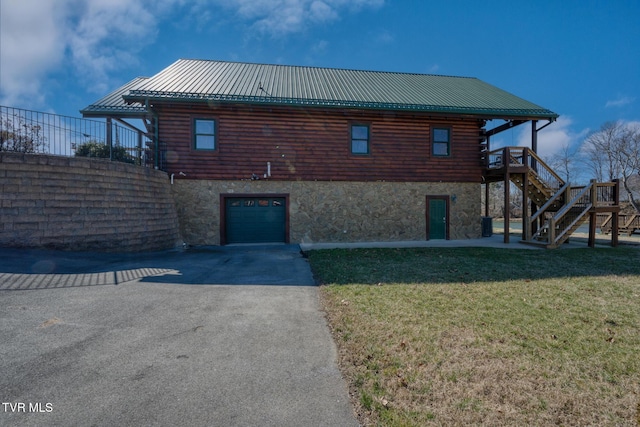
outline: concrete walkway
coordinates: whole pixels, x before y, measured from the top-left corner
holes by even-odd
[[[380,242],[323,243],[303,243],[299,245],[303,251],[340,248],[344,249],[355,248],[416,248],[421,247],[444,248],[467,247],[484,247],[510,249],[544,250],[542,247],[533,245],[525,244],[520,242],[521,238],[520,234],[510,234],[510,243],[504,243],[504,234],[497,234],[477,239],[455,240],[434,240],[412,241]],[[576,233],[571,237],[569,242],[562,245],[561,249],[584,248],[588,248],[587,241],[589,235],[582,233]],[[635,233],[632,237],[623,235],[619,237],[619,244],[636,246],[640,245],[640,235]],[[596,241],[596,247],[610,247],[610,237],[599,235]]]
[[[336,365],[336,349],[319,305],[318,292],[308,265],[296,245],[272,247],[208,248],[191,251],[133,255],[80,254],[0,249],[0,311],[0,425],[25,426],[56,425],[137,426],[357,426],[348,397],[347,387]]]
[[[539,249],[539,247],[520,243],[518,238],[511,238],[511,243],[507,244],[503,243],[503,235],[494,234],[493,236],[485,238],[460,240],[434,240],[412,241],[380,242],[364,242],[342,243],[304,243],[299,245],[303,251],[324,249],[349,248],[406,248],[427,247],[442,248],[465,247],[489,247],[511,249]]]

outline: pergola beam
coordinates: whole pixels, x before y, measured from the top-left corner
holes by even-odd
[[[485,132],[485,136],[489,137],[496,134],[512,128],[527,122],[529,120],[511,120],[504,124],[492,129]]]

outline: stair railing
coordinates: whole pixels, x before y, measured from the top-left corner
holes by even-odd
[[[572,188],[571,188],[569,183],[565,183],[546,203],[529,218],[529,222],[527,230],[531,230],[536,221],[541,217],[554,205],[559,202],[567,192],[571,192]],[[532,239],[539,237],[543,231],[545,227],[541,227],[531,238]],[[563,200],[567,200],[566,196]],[[530,240],[528,237],[526,240]],[[529,231],[526,232],[529,234]]]
[[[568,233],[589,211],[592,207],[594,202],[595,182],[593,179],[589,185],[585,187],[570,201],[552,217],[548,221],[548,241],[549,245],[554,246],[560,245],[568,237]],[[556,233],[556,225],[569,220],[568,224],[564,225],[563,229]],[[574,210],[575,207],[581,208],[577,214]]]
[[[557,191],[565,185],[565,181],[533,151],[525,147],[524,152],[524,160],[531,170],[535,171],[539,179],[549,188],[555,191]]]

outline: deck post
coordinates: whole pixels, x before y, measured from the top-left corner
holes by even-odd
[[[594,249],[596,238],[596,209],[598,205],[597,192],[597,181],[593,178],[590,183],[591,187],[590,196],[592,206],[589,213],[589,229],[588,246]]]
[[[595,247],[596,231],[596,227],[597,223],[596,219],[597,215],[595,211],[592,210],[589,214],[589,229],[588,246],[592,248]]]
[[[537,120],[532,120],[532,127],[531,144],[531,148],[533,152],[537,154],[538,145],[537,136]],[[533,169],[537,172],[537,162],[533,158],[531,164],[531,165]]]
[[[614,247],[618,246],[619,220],[619,213],[620,191],[619,179],[614,179],[613,182],[615,183],[614,190],[614,208],[612,214],[612,222],[611,237],[612,235],[611,246]]]
[[[485,186],[485,217],[489,217],[490,209],[489,209],[490,189],[490,183],[486,181]]]
[[[510,180],[509,165],[507,162],[506,169],[505,178],[504,201],[504,243],[507,244],[509,243],[510,213]],[[508,157],[504,157],[507,161],[508,161]]]
[[[532,236],[531,228],[529,210],[529,199],[528,195],[529,189],[529,181],[528,172],[523,175],[523,184],[522,207],[522,238],[525,242],[531,240],[531,234]],[[531,209],[533,210],[534,203],[531,201]],[[528,153],[525,147],[525,158]]]
[[[531,149],[537,155],[538,145],[538,137],[537,120],[532,120]],[[527,166],[532,168],[533,171],[537,173],[538,171],[538,166],[537,162],[535,158],[531,157],[531,162],[527,157]],[[534,224],[531,224],[531,234],[537,232],[539,227],[538,221],[542,221],[539,217]],[[537,207],[533,201],[531,201],[531,215],[534,215],[537,211]],[[530,155],[527,151],[525,158]]]

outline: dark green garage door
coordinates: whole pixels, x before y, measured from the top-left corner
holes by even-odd
[[[279,197],[240,197],[226,199],[225,213],[226,227],[226,243],[262,243],[285,242],[285,232],[286,210],[285,198]]]

